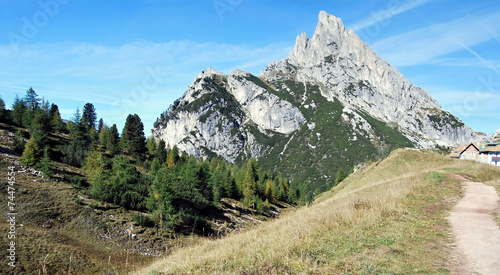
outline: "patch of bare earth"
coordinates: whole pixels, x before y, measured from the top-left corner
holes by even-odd
[[[456,175],[462,181],[465,186],[465,196],[452,209],[448,219],[452,226],[455,240],[451,270],[453,274],[471,274],[475,273],[484,274],[500,274],[500,229],[494,219],[492,213],[498,209],[498,203],[499,197],[494,187],[486,185],[482,183],[470,181],[460,176]]]

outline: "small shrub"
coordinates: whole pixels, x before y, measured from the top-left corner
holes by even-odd
[[[152,227],[155,225],[154,221],[149,218],[148,216],[140,214],[133,214],[132,217],[133,221],[137,223],[138,225],[146,227]]]
[[[76,204],[79,205],[83,205],[83,201],[79,198],[76,198],[75,201]]]

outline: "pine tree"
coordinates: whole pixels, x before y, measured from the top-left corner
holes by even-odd
[[[18,126],[22,126],[23,124],[23,115],[27,109],[27,106],[24,100],[20,99],[16,93],[16,95],[14,101],[12,105],[12,111],[11,115],[13,123]]]
[[[156,158],[154,158],[151,164],[151,174],[154,176],[156,176],[161,167],[160,161]]]
[[[109,128],[105,125],[103,125],[99,133],[99,144],[102,148],[106,149],[107,147],[109,136]]]
[[[167,153],[165,141],[162,139],[160,139],[156,148],[155,156],[160,162],[162,165],[167,159]]]
[[[51,119],[50,124],[54,132],[60,132],[64,130],[65,126],[61,118],[61,116],[57,105],[53,104],[52,104],[50,112],[50,115]]]
[[[86,103],[83,108],[83,111],[81,119],[82,124],[84,125],[87,130],[88,131],[90,131],[93,127],[95,131],[95,126],[97,118],[97,116],[94,105],[91,103]]]
[[[1,122],[8,120],[5,118],[7,118],[6,116],[7,112],[6,110],[5,103],[1,96],[0,97],[0,121],[3,121]]]
[[[49,151],[47,147],[46,147],[44,151],[44,156],[41,160],[39,164],[40,168],[40,170],[43,174],[44,177],[49,179],[52,178],[53,172],[52,167],[52,163],[49,155]]]
[[[267,201],[271,203],[275,203],[276,202],[276,198],[274,190],[274,185],[272,181],[270,180],[268,180],[266,184],[265,196]]]
[[[48,112],[43,109],[38,109],[35,113],[35,114],[30,126],[30,132],[33,137],[34,137],[36,142],[39,147],[40,148],[44,148],[47,142],[47,138],[49,134],[50,130],[50,120]]]
[[[257,191],[257,180],[256,161],[253,157],[247,162],[245,170],[245,175],[243,181],[243,191],[244,203],[249,206],[254,203],[254,201]]]
[[[24,151],[21,157],[21,162],[29,166],[34,166],[39,162],[40,158],[40,150],[33,136],[31,136],[28,142],[25,147]]]
[[[157,147],[155,138],[153,137],[155,136],[151,136],[147,139],[146,144],[146,145],[150,158],[153,158],[155,155]]]
[[[33,113],[39,108],[40,100],[37,93],[30,87],[27,91],[25,96],[24,101],[26,102],[27,106],[32,113]]]
[[[120,144],[120,139],[116,124],[113,124],[111,128],[109,130],[108,139],[106,147],[111,155],[115,155],[119,153],[121,149]]]
[[[126,120],[124,128],[122,132],[122,141],[124,146],[128,151],[132,155],[139,157],[146,152],[144,129],[143,123],[137,114],[129,115]]]
[[[104,125],[104,122],[102,118],[100,118],[97,125],[97,132],[99,135]]]

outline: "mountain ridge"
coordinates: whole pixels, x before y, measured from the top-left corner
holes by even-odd
[[[265,169],[287,174],[304,186],[303,191],[324,190],[334,184],[335,173],[341,169],[347,171],[359,163],[388,154],[392,149],[402,147],[420,147],[451,146],[477,139],[477,134],[459,119],[447,112],[424,90],[415,86],[395,68],[375,54],[353,31],[345,28],[341,19],[322,11],[314,34],[310,40],[305,32],[297,36],[296,44],[289,57],[269,64],[258,76],[236,69],[227,75],[210,68],[200,73],[181,98],[176,101],[156,122],[152,132],[153,137],[163,139],[168,146],[176,145],[181,150],[198,157],[220,156],[232,162],[242,161],[255,156]]]

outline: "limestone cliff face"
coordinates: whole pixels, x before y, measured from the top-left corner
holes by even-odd
[[[378,56],[352,31],[345,28],[340,19],[321,11],[319,18],[319,22],[313,36],[310,40],[305,33],[298,36],[295,47],[288,58],[271,64],[263,71],[260,76],[270,82],[290,78],[305,82],[315,83],[322,86],[322,95],[331,100],[338,99],[344,104],[358,110],[362,110],[379,119],[397,128],[409,138],[424,147],[430,147],[436,144],[443,145],[452,145],[469,141],[476,137],[473,130],[451,114],[442,110],[438,102],[433,99],[427,92],[409,82],[400,72]]]
[[[273,94],[269,93],[265,88],[254,83],[257,78],[248,73],[235,69],[229,76],[212,69],[208,69],[200,73],[184,95],[153,130],[153,135],[164,140],[168,145],[177,145],[182,150],[197,156],[206,156],[213,153],[234,162],[238,156],[245,157],[257,157],[266,152],[269,148],[257,141],[254,135],[290,134],[297,129],[305,122],[305,118],[297,107]]]
[[[240,70],[233,70],[228,76],[211,68],[201,72],[183,95],[158,119],[152,132],[155,138],[161,138],[170,146],[177,145],[181,150],[198,157],[220,156],[232,162],[257,156],[264,167],[289,176],[296,181],[305,182],[310,190],[317,188],[323,190],[333,179],[338,168],[348,170],[360,162],[380,157],[395,148],[409,146],[429,148],[438,145],[451,146],[473,140],[477,137],[473,130],[450,113],[442,110],[439,104],[424,90],[413,85],[397,70],[379,57],[353,32],[345,28],[340,19],[321,11],[315,33],[310,40],[305,33],[298,36],[295,47],[287,58],[269,64],[258,77]]]

